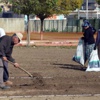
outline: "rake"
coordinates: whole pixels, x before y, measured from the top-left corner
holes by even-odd
[[[18,68],[26,73],[31,77],[33,78],[33,75],[23,68],[22,67],[18,67]],[[14,63],[8,60],[7,60],[10,64],[14,65]]]

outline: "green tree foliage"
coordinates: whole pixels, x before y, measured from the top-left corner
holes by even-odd
[[[9,1],[12,5],[12,9],[15,13],[16,12],[20,14],[23,14],[28,15],[28,21],[29,19],[29,15],[32,14],[33,14],[40,18],[41,22],[41,31],[43,31],[43,23],[44,19],[53,15],[54,14],[67,14],[76,9],[76,8],[80,8],[80,7],[82,4],[83,0],[2,0],[7,2],[6,3],[8,2],[6,1]]]
[[[10,0],[0,0],[0,3],[3,2],[7,4],[9,1]]]
[[[99,5],[100,5],[100,0],[96,0]]]
[[[83,0],[58,0],[57,4],[58,8],[57,10],[60,11],[57,13],[69,14],[69,13],[77,8],[80,9],[81,6],[83,2]]]
[[[2,12],[2,8],[0,8],[0,12]]]

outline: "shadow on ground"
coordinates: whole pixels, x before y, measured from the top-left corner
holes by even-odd
[[[63,64],[57,63],[53,63],[53,65],[57,65],[61,67],[59,68],[67,69],[71,69],[76,70],[85,71],[86,69],[87,68],[81,65],[77,65],[69,64]]]

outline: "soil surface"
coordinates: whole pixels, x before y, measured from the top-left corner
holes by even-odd
[[[33,46],[35,47],[14,47],[13,55],[12,55],[20,65],[20,67],[24,68],[26,70],[31,73],[33,77],[31,77],[23,71],[19,69],[14,67],[9,62],[9,67],[10,79],[13,83],[14,84],[10,89],[6,90],[1,90],[0,92],[0,96],[20,96],[39,95],[68,95],[81,94],[79,95],[86,94],[99,94],[100,92],[100,72],[86,72],[86,67],[83,66],[71,60],[75,52],[76,48],[77,47],[37,47]]]

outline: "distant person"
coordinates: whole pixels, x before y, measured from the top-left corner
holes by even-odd
[[[85,19],[83,22],[82,26],[82,28],[86,22],[88,24],[91,29],[92,27],[92,31],[94,35],[96,33],[96,29],[91,25],[89,21]],[[84,32],[84,28],[83,27],[83,32]]]
[[[15,59],[12,58],[12,53],[14,45],[18,44],[22,39],[23,37],[24,36],[20,33],[16,33],[11,36],[8,36],[6,35],[2,37],[1,36],[0,43],[0,88],[2,89],[6,89],[11,88],[8,86],[13,84],[10,80],[9,82],[9,77],[8,64],[8,60],[12,62],[13,62],[15,67],[19,67],[19,65],[20,64],[16,63]]]
[[[5,35],[6,35],[6,34],[3,28],[0,28],[0,38]]]
[[[97,48],[99,60],[100,60],[100,30],[98,30],[97,37],[96,38],[96,42],[94,48],[95,51],[96,49]]]
[[[90,56],[91,53],[94,48],[95,42],[94,35],[92,29],[89,25],[89,23],[85,23],[81,26],[84,28],[84,31],[82,39],[84,40],[85,50],[85,63],[87,61]]]

